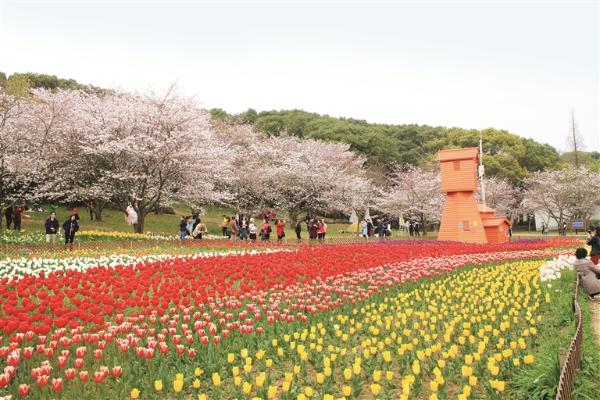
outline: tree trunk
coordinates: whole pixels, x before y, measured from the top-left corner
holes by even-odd
[[[102,212],[104,207],[96,203],[93,210],[95,217],[96,221],[102,222]]]
[[[141,209],[138,215],[138,219],[137,224],[134,225],[134,232],[136,233],[143,234],[144,230],[145,214]]]
[[[1,207],[0,208],[0,232],[2,229],[3,220],[4,218],[5,208]]]
[[[422,229],[423,236],[426,236],[427,232],[427,226],[424,217],[425,216],[421,213],[420,217],[421,221]]]

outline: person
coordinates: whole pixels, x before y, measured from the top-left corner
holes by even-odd
[[[202,239],[204,234],[206,234],[207,230],[206,226],[205,224],[201,222],[200,218],[197,218],[197,223],[192,233],[192,237],[195,239],[200,240]]]
[[[79,229],[79,224],[75,214],[72,214],[63,224],[63,229],[65,237],[65,245],[73,245],[74,239],[76,233]]]
[[[361,233],[363,238],[367,240],[368,238],[368,224],[366,220],[364,218],[361,224]]]
[[[224,237],[228,236],[228,229],[229,219],[224,213],[222,216],[222,219],[223,217],[221,226],[222,228],[222,236]]]
[[[125,211],[125,220],[127,224],[134,227],[134,231],[138,221],[138,215],[131,203],[129,203]]]
[[[5,215],[7,227],[9,230],[13,222],[13,206],[10,206],[5,209]]]
[[[86,208],[87,206],[90,216],[90,221],[94,221],[95,205],[93,202],[89,202],[87,203],[86,204]],[[128,208],[130,206],[129,204]]]
[[[567,223],[563,221],[562,228],[562,235],[565,236],[567,235]]]
[[[320,222],[319,229],[320,239],[323,240],[325,239],[327,231],[327,225],[324,219],[321,219]]]
[[[301,222],[299,218],[296,222],[294,230],[295,230],[296,237],[298,242],[302,241],[301,240],[301,232],[302,228],[301,227]]]
[[[59,228],[59,223],[54,212],[52,212],[45,222],[46,239],[46,243],[50,243],[55,244]]]
[[[545,235],[547,230],[547,226],[545,222],[543,220],[541,226],[541,231],[542,235]]]
[[[78,213],[78,208],[76,207],[74,207],[72,211],[72,215],[75,216],[75,219],[78,223],[80,219],[80,217]]]
[[[508,234],[509,240],[512,240],[512,225],[509,225],[508,230]]]
[[[19,205],[14,207],[13,216],[13,220],[14,230],[16,231],[20,231],[21,229],[23,206]]]
[[[588,232],[588,238],[587,245],[591,247],[591,252],[590,257],[593,264],[598,265],[600,258],[600,226],[595,227],[595,233],[593,236],[591,231]]]
[[[186,218],[185,216],[181,216],[179,226],[179,238],[180,240],[184,240],[187,234],[187,223]]]
[[[245,215],[240,218],[239,227],[239,235],[240,239],[244,241],[248,239],[248,222]]]
[[[191,216],[187,216],[186,219],[186,227],[187,235],[192,236],[193,231],[194,227],[194,220]]]
[[[228,228],[228,238],[231,239],[236,240],[238,231],[238,228],[237,221],[234,215],[229,219]]]
[[[411,220],[409,223],[408,229],[409,231],[409,236],[414,236],[414,222]]]
[[[415,221],[414,226],[414,234],[416,237],[420,237],[420,225],[418,221]]]
[[[285,226],[285,221],[282,219],[277,219],[276,222],[275,226],[276,224],[277,240],[280,244],[285,236],[285,230],[284,232]]]
[[[319,228],[318,224],[314,219],[310,219],[308,228],[309,232],[309,238],[310,240],[314,240],[318,238],[318,234]]]
[[[263,225],[261,229],[261,237],[263,241],[269,241],[270,239],[270,234],[272,231],[272,229],[267,219],[265,219]]]
[[[373,235],[373,224],[371,219],[367,219],[368,235],[370,237],[374,236]]]
[[[587,250],[584,248],[578,248],[575,253],[576,259],[573,263],[573,265],[579,276],[584,290],[588,295],[592,297],[600,295],[600,280],[597,278],[600,274],[600,268],[587,259]]]
[[[248,226],[249,234],[249,238],[251,241],[255,241],[257,237],[257,227],[256,227],[254,218],[250,218],[249,223],[249,228]]]

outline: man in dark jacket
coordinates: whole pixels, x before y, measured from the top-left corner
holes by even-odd
[[[7,226],[6,229],[10,229],[11,226],[13,221],[13,208],[14,207],[10,206],[5,209],[5,214],[6,222]]]
[[[587,245],[591,246],[591,260],[595,266],[599,264],[600,258],[600,226],[595,227],[595,233],[593,237],[591,232],[588,233],[588,238]]]
[[[14,230],[19,231],[21,230],[22,214],[24,210],[24,206],[16,206],[14,209],[13,220],[14,226]]]
[[[59,228],[59,224],[54,212],[52,212],[49,218],[46,219],[45,223],[46,239],[46,243],[50,243],[55,244]]]
[[[70,244],[72,249],[72,247],[74,240],[75,234],[79,229],[79,225],[78,223],[75,215],[71,215],[69,219],[64,222],[63,227],[64,232],[65,236],[65,243],[66,245]]]

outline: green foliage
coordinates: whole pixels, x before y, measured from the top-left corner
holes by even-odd
[[[5,92],[16,97],[24,97],[28,95],[31,86],[29,81],[24,74],[19,74],[15,73],[6,81]]]
[[[442,149],[478,146],[480,131],[457,128],[435,127],[415,124],[405,125],[372,124],[362,120],[338,118],[297,110],[269,111],[258,113],[251,109],[244,113],[229,116],[222,109],[211,110],[212,116],[238,123],[252,123],[257,131],[276,136],[284,134],[327,141],[348,143],[352,150],[367,157],[369,166],[382,166],[389,171],[394,164],[411,164],[421,166],[435,166],[435,154]],[[528,172],[558,167],[560,163],[559,155],[553,147],[504,131],[489,128],[481,131],[484,141],[484,160],[487,174],[505,178],[516,184],[520,183]]]
[[[0,71],[0,88],[4,88],[6,84],[7,78],[6,73]]]
[[[41,74],[29,72],[25,73],[14,73],[6,79],[6,75],[4,72],[0,72],[0,86],[3,86],[3,77],[6,82],[6,92],[12,94],[16,91],[21,95],[25,95],[32,88],[44,88],[50,90],[62,89],[67,90],[79,90],[99,92],[103,92],[103,89],[90,85],[84,85],[79,83],[73,79],[67,79],[59,78],[55,75]],[[27,86],[23,83],[27,81]]]
[[[591,170],[594,170],[594,168],[598,168],[597,166],[600,159],[600,152],[594,151],[590,152],[582,151],[578,151],[577,153],[579,164],[580,166],[584,166]],[[575,166],[575,152],[571,151],[572,152],[566,152],[560,155],[560,160],[564,163],[570,165]]]

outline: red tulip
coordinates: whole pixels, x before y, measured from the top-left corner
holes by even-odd
[[[10,376],[6,373],[2,373],[1,375],[0,373],[0,388],[4,388],[4,387],[8,386],[10,380]]]
[[[120,378],[122,374],[123,370],[121,366],[114,366],[112,369],[112,375],[116,378]]]
[[[54,378],[56,379],[52,379],[52,391],[56,393],[57,393],[61,391],[63,387],[63,382],[62,378]]]
[[[19,396],[24,397],[26,397],[29,393],[30,389],[30,385],[26,384],[20,384],[18,387],[18,392]]]
[[[85,382],[89,380],[89,375],[88,371],[82,370],[83,371],[79,371],[79,377],[80,381]]]
[[[75,369],[71,368],[69,368],[64,371],[67,380],[73,380],[75,377],[76,372]]]

